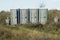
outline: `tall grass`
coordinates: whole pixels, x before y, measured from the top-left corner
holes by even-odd
[[[55,16],[57,14],[60,20],[60,15],[59,17],[60,13],[59,14],[60,11],[56,10],[52,10],[52,12],[50,9],[49,13],[49,16],[47,24],[43,25],[39,24],[40,25],[36,24],[28,24],[20,25],[8,26],[4,25],[4,20],[5,18],[11,16],[7,13],[2,12],[0,15],[0,40],[60,40],[60,21],[59,24],[55,24],[53,21],[53,19]]]

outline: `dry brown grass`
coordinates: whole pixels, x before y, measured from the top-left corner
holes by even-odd
[[[14,26],[9,26],[3,25],[4,21],[4,20],[7,16],[8,18],[10,14],[6,13],[1,13],[0,16],[0,40],[60,40],[60,28],[54,24],[53,19],[57,14],[60,20],[60,16],[58,15],[60,15],[60,11],[58,10],[49,10],[49,16],[48,23],[47,24],[43,26],[43,30],[40,26],[40,28],[32,28],[32,25],[28,26],[30,25],[21,25],[19,26],[17,25],[13,27]],[[56,27],[58,30],[56,32]],[[40,30],[41,28],[42,30],[43,31]],[[60,24],[59,25],[60,27]],[[27,29],[27,27],[28,27],[28,28]],[[33,30],[32,31],[32,29],[33,29]],[[3,34],[3,35],[2,36],[2,34]]]
[[[0,28],[0,32],[1,36],[0,37],[3,37],[1,38],[0,39],[4,38],[2,39],[4,40],[60,40],[60,35],[50,33],[42,32],[35,30],[28,29],[20,26],[19,29],[15,30],[17,29],[6,28],[5,26]],[[1,34],[2,32],[3,34],[4,35]],[[8,34],[8,38],[7,36]],[[2,25],[1,24],[1,26],[2,26]],[[9,26],[8,25],[8,27],[9,27]],[[2,31],[2,29],[3,29],[3,30]],[[6,37],[7,37],[7,38],[6,39]]]

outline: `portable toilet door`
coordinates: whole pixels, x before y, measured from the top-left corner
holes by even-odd
[[[30,9],[30,19],[31,23],[37,23],[38,21],[38,9]]]
[[[28,10],[26,9],[22,9],[20,10],[21,12],[21,24],[24,24],[28,23]]]
[[[40,23],[42,24],[46,24],[48,19],[48,9],[41,9],[39,10],[40,16]]]
[[[17,15],[17,11],[18,10],[14,9],[9,10],[11,11],[11,25],[13,25],[17,24],[17,17],[16,13]]]

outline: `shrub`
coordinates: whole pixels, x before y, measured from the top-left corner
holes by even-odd
[[[2,29],[4,30],[0,29],[0,40],[11,40],[13,35],[12,34],[11,32],[4,29]]]

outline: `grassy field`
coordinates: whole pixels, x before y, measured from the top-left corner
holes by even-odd
[[[51,31],[45,32],[42,28],[43,31],[38,30],[38,28],[32,28],[34,29],[27,28],[23,25],[19,25],[18,27],[18,25],[14,26],[9,26],[3,25],[5,26],[1,25],[0,26],[0,40],[60,40],[60,32],[58,31],[59,32],[55,31],[53,31],[49,32]]]
[[[53,21],[53,18],[57,15],[59,18],[60,20],[60,16],[58,15],[60,15],[60,11],[58,10],[49,10],[49,18],[47,24],[46,24],[42,26],[41,25],[37,26],[33,24],[29,24],[21,25],[15,25],[13,26],[9,25],[11,26],[4,25],[4,19],[9,16],[10,16],[9,12],[0,12],[0,40],[60,40],[60,21],[59,24],[56,25]]]

